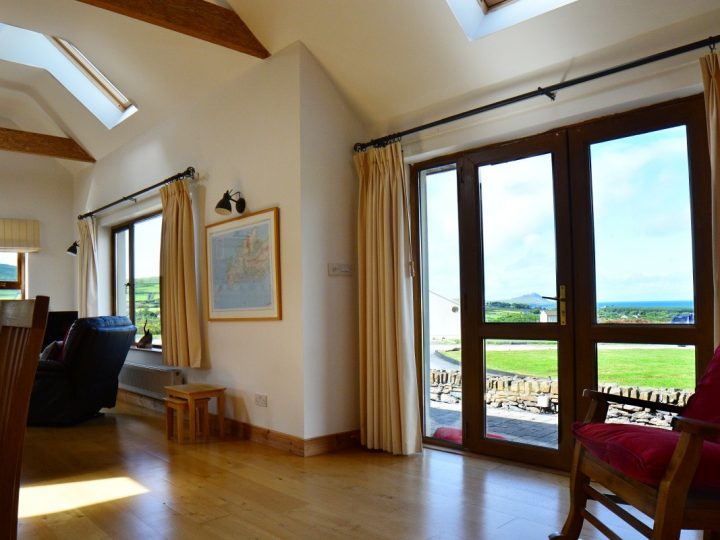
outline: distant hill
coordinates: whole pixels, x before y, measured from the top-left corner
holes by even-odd
[[[540,294],[536,293],[530,293],[521,296],[505,300],[503,302],[515,304],[524,304],[528,305],[532,307],[555,307],[555,302],[550,300],[544,299]]]
[[[17,269],[15,266],[6,264],[0,264],[0,281],[14,281],[17,277]]]

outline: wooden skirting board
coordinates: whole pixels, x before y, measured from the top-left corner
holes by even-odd
[[[345,448],[359,446],[360,437],[359,430],[333,434],[308,439],[304,439],[276,431],[231,419],[225,418],[226,436],[236,439],[249,440],[278,449],[287,451],[297,456],[308,457],[319,455]],[[118,400],[158,412],[164,412],[164,404],[161,400],[148,397],[121,389],[118,393]],[[217,426],[216,415],[211,414],[211,429],[217,434]]]

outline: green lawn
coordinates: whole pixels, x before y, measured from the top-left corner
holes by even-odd
[[[668,388],[691,389],[695,388],[694,357],[694,348],[677,348],[663,349],[600,349],[598,362],[599,380],[601,384],[614,383],[625,386],[636,386],[654,388]],[[487,354],[487,368],[496,370],[530,376],[557,378],[556,354],[555,350],[535,350],[495,351],[489,350]],[[460,360],[462,351],[447,351],[447,356]]]

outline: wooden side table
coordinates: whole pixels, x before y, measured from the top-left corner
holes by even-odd
[[[186,442],[184,434],[185,430],[184,421],[185,415],[188,410],[189,404],[188,400],[171,397],[165,398],[166,414],[166,424],[167,438],[170,440],[174,439],[180,443]],[[194,426],[190,424],[188,434],[193,431],[205,441],[209,439],[209,424],[208,403],[211,398],[195,398],[194,402],[196,409],[197,417],[197,424]]]
[[[225,387],[206,384],[184,384],[180,385],[166,386],[165,388],[169,397],[184,399],[188,401],[188,414],[190,426],[196,426],[196,411],[195,400],[207,398],[216,398],[217,402],[217,413],[220,439],[224,437]],[[195,442],[195,430],[190,428],[190,441]]]

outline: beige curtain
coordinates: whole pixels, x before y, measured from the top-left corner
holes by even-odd
[[[379,449],[396,454],[409,454],[421,451],[421,430],[414,346],[412,280],[413,275],[408,202],[408,189],[400,144],[395,143],[383,148],[373,148],[355,155],[354,160],[360,180],[358,230],[359,330],[361,442],[371,449]]]
[[[715,52],[700,59],[701,68],[703,77],[711,171],[713,259],[714,303],[714,342],[716,346],[720,341],[720,56]]]
[[[78,314],[80,318],[98,316],[98,287],[97,264],[97,252],[95,236],[95,224],[92,216],[84,219],[78,220],[77,225],[79,232],[78,258],[79,262],[79,299]]]
[[[163,210],[160,261],[160,286],[163,360],[165,364],[182,367],[191,367],[196,368],[201,366],[201,346],[196,284],[194,237],[194,229],[190,197],[186,181],[178,181],[164,186],[160,190]]]

